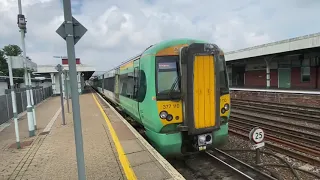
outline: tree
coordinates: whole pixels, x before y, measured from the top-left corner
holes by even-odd
[[[4,51],[0,49],[0,75],[3,76],[7,76],[8,74],[8,66],[6,60]]]
[[[17,56],[21,55],[23,51],[22,51],[20,47],[16,45],[12,45],[10,44],[8,45],[3,48],[3,52],[4,51],[6,56]]]

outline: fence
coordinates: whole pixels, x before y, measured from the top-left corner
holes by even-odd
[[[0,96],[0,124],[6,122],[12,118],[13,118],[12,99],[11,95],[10,90],[6,90],[6,94]],[[33,93],[34,105],[36,105],[47,98],[52,96],[53,92],[51,87],[44,88],[40,87],[41,88],[37,87],[38,88],[33,88]],[[25,89],[15,89],[16,95],[17,114],[24,112],[22,111],[26,111],[27,102],[27,98]]]

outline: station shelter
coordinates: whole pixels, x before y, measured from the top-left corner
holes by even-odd
[[[308,35],[299,37],[280,41],[261,45],[235,51],[227,52],[225,54],[230,87],[259,88],[286,89],[313,90],[320,89],[320,33]]]
[[[44,76],[51,76],[53,95],[60,95],[60,91],[59,74],[55,67],[58,65],[38,65],[38,69],[36,73],[36,74],[40,74]],[[95,71],[96,71],[94,67],[85,64],[81,64],[80,60],[78,59],[77,58],[76,65],[77,72],[78,92],[81,94],[84,90],[85,85],[85,81],[89,79]],[[66,59],[62,59],[62,63],[61,63],[63,67],[64,73],[61,74],[62,80],[62,87],[64,98],[66,94],[66,88],[68,88],[68,92],[70,99],[71,97],[71,90],[70,86],[69,69],[68,62]]]

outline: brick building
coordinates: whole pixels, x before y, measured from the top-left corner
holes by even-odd
[[[298,89],[309,90],[320,89],[320,33],[318,33],[309,35],[257,46],[226,53],[226,57],[230,86],[232,87],[261,88],[284,89]],[[270,78],[267,77],[269,73]]]

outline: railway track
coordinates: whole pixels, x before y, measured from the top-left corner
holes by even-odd
[[[296,140],[302,142],[300,143],[308,144],[313,146],[320,147],[320,137],[319,135],[301,131],[293,129],[286,127],[282,127],[276,124],[272,124],[267,122],[265,122],[269,120],[262,119],[259,117],[253,117],[255,118],[244,116],[240,116],[235,113],[231,115],[230,123],[241,124],[239,125],[243,124],[245,126],[253,128],[254,127],[258,126],[262,128],[268,132],[266,133],[277,135],[284,138],[288,138]]]
[[[266,141],[267,140],[265,143],[266,147],[299,160],[316,166],[320,166],[320,160],[319,160],[315,158],[320,156],[320,151],[311,146],[302,145],[297,143],[296,142],[284,139],[281,139],[275,136],[267,134],[266,132],[265,137]],[[248,134],[250,130],[250,126],[246,126],[237,124],[238,125],[230,123],[229,126],[229,132],[241,136],[246,139],[248,138]],[[262,127],[267,133],[269,131]],[[316,156],[314,157],[310,156],[311,155]],[[293,149],[295,150],[290,150]]]
[[[188,180],[202,180],[217,179],[240,180],[252,180],[256,179],[263,180],[273,180],[277,179],[273,177],[256,168],[253,167],[230,155],[225,152],[218,149],[213,149],[215,150],[210,150],[181,158],[169,159],[169,162]]]
[[[264,180],[275,180],[277,179],[247,164],[235,158],[220,150],[216,149],[214,150],[206,151],[205,153],[201,153],[197,154],[197,158],[191,161],[194,166],[195,161],[199,162],[200,166],[191,167],[185,163],[181,168],[180,164],[180,172],[181,169],[189,171],[189,175],[187,175],[186,179],[222,179],[228,177],[229,180],[251,180],[255,179]],[[171,164],[177,166],[177,162]],[[177,168],[179,171],[179,167],[174,167]],[[205,166],[202,168],[200,167]]]
[[[235,158],[220,150],[216,149],[214,150],[207,151],[204,153],[202,153],[202,157],[192,160],[193,165],[195,161],[199,161],[199,165],[196,167],[188,167],[188,165],[185,165],[186,163],[182,166],[174,162],[172,164],[184,176],[183,172],[188,168],[189,174],[185,179],[222,179],[229,176],[228,180],[257,179],[261,180],[268,179],[277,179]],[[320,161],[287,149],[269,142],[266,142],[266,146],[269,148],[305,162],[315,165],[320,165]],[[243,127],[231,124],[230,127],[230,132],[243,136],[247,138],[248,134],[248,128],[246,129]],[[267,135],[266,139],[281,143],[281,139],[276,139],[278,138]],[[310,140],[309,138],[303,139],[306,140],[313,141],[319,143],[317,140]],[[306,149],[301,148],[300,151],[306,151]],[[232,121],[236,122],[235,121],[234,116]],[[288,132],[287,134],[289,137],[290,135]],[[206,154],[205,158],[203,154]],[[229,171],[232,170],[232,173]],[[240,123],[243,124],[243,122]],[[320,156],[320,154],[317,155]]]
[[[232,99],[232,102],[235,103],[240,103],[253,104],[260,105],[266,107],[273,107],[281,110],[290,111],[294,112],[305,113],[305,111],[311,112],[308,114],[319,115],[320,108],[314,107],[305,106],[301,105],[286,104],[282,104],[274,102],[264,102],[252,100],[248,100]]]
[[[238,111],[237,109],[234,109],[232,113],[233,113],[232,115],[240,116],[244,116],[248,118],[254,119],[259,118],[260,120],[265,122],[277,124],[286,127],[290,127],[295,128],[301,130],[303,130],[307,132],[311,132],[316,134],[320,132],[320,128],[316,127],[302,125],[298,124],[294,124],[290,122],[268,118],[255,115],[252,115],[248,113]],[[318,135],[318,136],[320,140],[320,135]]]
[[[286,144],[286,142],[298,149],[302,150],[300,149],[306,150],[310,153],[315,156],[320,156],[320,148],[317,147],[313,145],[309,145],[304,143],[304,138],[298,137],[300,136],[295,137],[294,136],[295,140],[291,140],[294,138],[289,134],[275,131],[271,129],[264,129],[265,132],[267,132],[266,135],[270,139],[279,139],[279,141],[281,140],[283,144]],[[248,127],[250,126],[244,127],[242,124],[238,123],[234,123],[230,125],[230,127],[246,130],[248,133],[252,128]],[[284,134],[286,138],[279,138],[279,137],[274,134],[281,134],[281,137],[283,137]],[[299,141],[297,140],[298,138],[299,140]],[[270,132],[272,133],[269,133]]]
[[[248,110],[262,113],[266,114],[275,115],[280,117],[284,117],[293,119],[297,121],[302,121],[315,124],[320,125],[320,108],[305,107],[294,105],[285,105],[273,103],[268,103],[252,101],[236,100],[232,100],[232,107],[236,108],[237,109]]]
[[[316,124],[320,122],[320,118],[315,114],[320,113],[319,108],[310,108],[306,110],[302,107],[296,106],[288,106],[271,103],[266,104],[261,102],[249,101],[233,100],[232,106],[234,109],[229,123],[230,131],[235,134],[247,137],[250,130],[254,127],[258,127],[263,128],[266,133],[265,138],[270,142],[266,142],[266,147],[282,153],[299,160],[315,165],[320,166],[320,160],[315,158],[320,156],[320,134],[319,136],[320,129],[317,127],[313,127],[296,124],[291,123],[287,121],[277,120],[263,117],[240,111],[237,109],[253,112],[261,112],[267,114],[273,114],[279,116],[289,117],[293,119],[300,119],[301,121],[305,121]]]
[[[249,179],[252,180],[257,179],[262,180],[266,179],[270,180],[272,179],[273,180],[277,179],[273,177],[251,166],[224,152],[218,149],[216,149],[212,150],[206,151],[206,154],[211,157],[218,161],[222,164],[228,167],[241,176],[245,179]]]

